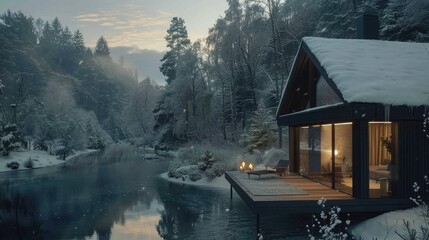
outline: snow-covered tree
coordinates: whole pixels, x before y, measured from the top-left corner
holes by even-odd
[[[94,52],[94,56],[97,56],[110,58],[110,49],[107,42],[103,36],[102,36],[98,39]]]
[[[5,126],[4,126],[1,132],[0,136],[0,152],[1,150],[3,156],[8,156],[10,152],[15,150],[19,148],[20,146],[18,137],[18,133],[16,124],[13,124],[9,123]]]
[[[129,103],[124,111],[124,113],[127,129],[135,137],[151,138],[153,134],[153,130],[154,120],[152,111],[156,104],[156,102],[160,95],[161,91],[159,87],[154,85],[150,78],[147,78],[140,82],[132,95]]]
[[[251,123],[247,134],[243,134],[242,137],[241,142],[246,146],[249,151],[252,151],[256,149],[261,150],[265,150],[273,146],[276,140],[276,135],[275,133],[277,128],[275,119],[274,114],[267,109],[263,104],[259,104],[258,110],[254,111],[253,116],[251,119]]]
[[[410,41],[408,40],[426,42],[429,40],[429,1],[425,0],[389,0],[388,2],[382,18],[382,24],[381,33],[383,37],[389,40]]]
[[[352,1],[348,0],[339,0],[325,1],[321,0],[319,8],[321,13],[320,19],[318,20],[316,34],[320,36],[326,37],[337,38],[356,38],[356,21],[359,16],[363,14],[378,14],[378,8],[377,1],[369,0]]]
[[[167,46],[170,50],[166,53],[161,60],[162,64],[160,70],[163,75],[167,77],[166,81],[169,85],[176,77],[176,69],[180,56],[186,48],[190,45],[190,41],[188,38],[188,33],[186,28],[184,19],[178,17],[174,17],[171,21],[170,27],[167,31],[167,34],[165,38],[167,42]]]

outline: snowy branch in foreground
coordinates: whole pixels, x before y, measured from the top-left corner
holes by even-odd
[[[349,218],[350,216],[348,213],[346,220],[341,220],[340,214],[341,208],[337,206],[332,207],[329,211],[325,213],[324,209],[325,207],[326,199],[322,197],[318,202],[318,205],[321,206],[322,210],[319,216],[313,215],[312,218],[312,222],[311,226],[306,225],[308,236],[311,240],[321,239],[336,240],[340,240],[353,239],[353,237],[347,233],[348,227],[351,222]]]

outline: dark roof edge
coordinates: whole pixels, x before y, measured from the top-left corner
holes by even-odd
[[[285,114],[277,117],[277,121],[279,126],[290,125],[317,124],[320,123],[350,121],[423,121],[423,114],[425,114],[427,110],[426,106],[408,106],[404,105],[398,106],[393,106],[376,103],[345,103],[312,109],[308,109],[300,112]]]
[[[337,87],[335,83],[329,78],[327,73],[325,69],[321,65],[319,61],[316,57],[311,51],[307,44],[302,39],[296,55],[290,72],[288,78],[285,89],[283,90],[276,113],[276,116],[280,116],[280,109],[282,109],[284,105],[284,99],[291,91],[292,84],[291,81],[296,76],[297,72],[297,68],[296,63],[302,58],[303,54],[307,55],[321,75],[325,78],[328,84],[342,101],[345,102],[344,98],[341,92]]]
[[[320,61],[317,58],[311,51],[307,44],[306,45],[305,41],[302,41],[302,47],[321,75],[324,77],[328,84],[334,91],[341,100],[341,101],[345,101],[343,96],[341,92],[338,88],[337,86],[328,75],[326,71],[321,65]]]
[[[276,116],[279,116],[279,112],[281,108],[282,109],[284,101],[283,102],[284,97],[288,91],[290,87],[289,86],[290,79],[296,74],[296,68],[294,67],[296,63],[300,58],[302,54],[302,45],[304,42],[302,39],[301,42],[297,52],[295,56],[294,63],[293,61],[292,67],[287,80],[286,85],[284,91],[282,88],[282,94],[280,98],[278,107],[276,112]]]

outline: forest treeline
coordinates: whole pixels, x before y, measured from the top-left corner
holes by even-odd
[[[384,40],[428,42],[429,38],[429,0],[423,0],[286,0],[227,0],[228,8],[209,30],[208,38],[193,43],[189,40],[185,21],[179,17],[173,18],[165,38],[168,49],[161,61],[160,71],[165,75],[167,84],[162,87],[152,86],[150,78],[139,82],[135,70],[125,68],[123,59],[117,62],[112,60],[107,39],[100,37],[94,50],[86,48],[83,34],[78,30],[72,31],[57,18],[49,22],[16,12],[7,11],[0,16],[0,76],[2,93],[0,97],[0,122],[1,150],[4,155],[19,146],[31,145],[66,155],[73,150],[85,148],[101,148],[113,142],[128,141],[141,145],[175,145],[191,141],[206,141],[216,144],[240,144],[250,150],[267,148],[281,142],[282,130],[277,128],[274,115],[302,37],[313,36],[344,38],[354,38],[356,34],[356,18],[363,14],[377,14],[381,21],[380,38]]]

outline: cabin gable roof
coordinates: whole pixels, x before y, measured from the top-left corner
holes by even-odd
[[[408,106],[413,107],[427,105],[429,100],[429,43],[394,42],[374,40],[346,39],[331,39],[312,37],[305,37],[302,42],[295,59],[289,79],[278,108],[277,116],[288,114],[306,109],[304,105],[308,100],[303,93],[299,94],[299,90],[310,91],[310,83],[308,79],[308,65],[313,66],[319,75],[323,76],[326,81],[335,93],[346,103],[371,103],[395,106]]]

